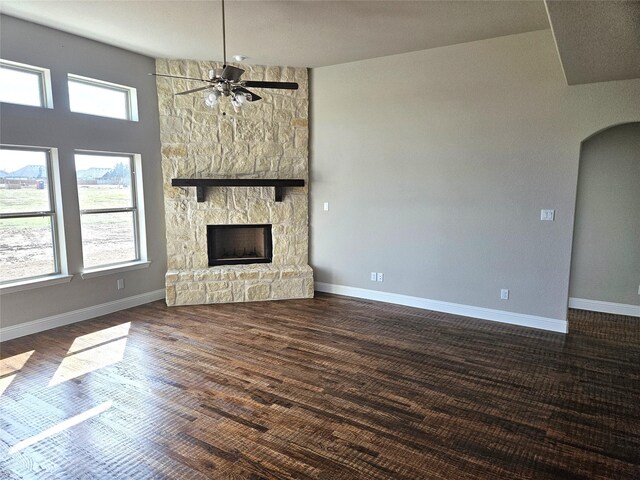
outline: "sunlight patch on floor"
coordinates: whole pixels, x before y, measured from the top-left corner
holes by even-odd
[[[127,337],[132,322],[126,322],[119,325],[96,331],[76,338],[69,349],[68,354],[62,361],[48,385],[53,386],[88,373],[118,362],[123,359],[127,341]]]
[[[48,429],[38,434],[21,441],[9,449],[9,454],[13,454],[18,452],[45,439],[57,434],[63,431],[103,412],[109,409],[112,405],[112,401],[110,400],[95,407],[75,416],[63,421]]]
[[[30,351],[0,360],[0,396],[5,392],[16,376],[18,372],[22,369],[35,350]]]
[[[88,373],[118,362],[123,359],[127,341],[126,337],[121,339],[104,344],[75,353],[64,358],[55,373],[48,386],[53,386]]]
[[[0,397],[12,382],[13,380],[16,376],[16,373],[11,375],[0,378]]]
[[[0,360],[0,376],[15,373],[22,369],[35,350],[30,351]]]
[[[130,330],[131,322],[127,322],[125,323],[77,337],[72,344],[67,353],[70,354],[93,347],[106,342],[109,342],[118,338],[127,336]]]

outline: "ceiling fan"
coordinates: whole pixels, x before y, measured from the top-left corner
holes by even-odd
[[[216,107],[221,97],[230,97],[235,111],[239,111],[248,102],[258,101],[263,98],[247,89],[247,87],[254,88],[298,90],[298,84],[294,82],[284,82],[241,80],[244,70],[227,64],[226,59],[226,40],[224,0],[221,0],[222,12],[223,67],[221,72],[213,70],[209,70],[209,78],[207,79],[152,73],[155,76],[175,78],[191,81],[197,81],[206,83],[206,85],[174,94],[177,95],[184,95],[202,91],[208,91],[204,100],[206,105],[211,108]]]

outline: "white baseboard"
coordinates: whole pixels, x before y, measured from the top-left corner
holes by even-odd
[[[111,313],[165,298],[165,289],[154,291],[121,299],[98,305],[64,313],[24,323],[18,325],[0,328],[0,342],[44,331],[50,329],[86,320]]]
[[[577,298],[569,298],[569,308],[615,314],[629,316],[640,317],[640,305],[632,305],[609,302]]]
[[[329,293],[379,301],[441,312],[516,325],[563,333],[567,333],[567,320],[548,318],[498,310],[452,303],[398,294],[325,283],[315,281],[315,289],[319,291]]]

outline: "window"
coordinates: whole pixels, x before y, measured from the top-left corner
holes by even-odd
[[[50,70],[5,60],[0,60],[0,102],[12,103],[31,106],[53,108],[51,100],[50,75],[49,71]]]
[[[60,273],[61,269],[58,245],[58,232],[51,164],[51,155],[49,150],[32,148],[1,146],[0,151],[0,283],[6,283],[46,276]]]
[[[70,110],[74,112],[113,118],[138,121],[137,109],[137,96],[135,88],[110,83],[80,76],[69,74],[68,79]]]
[[[135,164],[140,160],[131,155],[82,152],[76,152],[75,161],[81,224],[81,228],[84,269],[92,269],[142,260],[141,245],[141,232],[138,208],[138,191],[140,187],[136,182]]]

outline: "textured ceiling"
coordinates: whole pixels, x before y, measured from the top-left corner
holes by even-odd
[[[543,1],[336,1],[310,0],[282,1],[250,1],[226,0],[227,36],[228,55],[243,54],[248,56],[246,63],[313,67],[330,65],[549,28]],[[0,8],[3,13],[155,57],[215,60],[222,60],[220,1],[75,1],[53,0],[43,1],[9,0],[0,2]]]
[[[563,1],[547,1],[549,16],[567,81],[570,85],[594,82],[640,78],[640,1]]]

